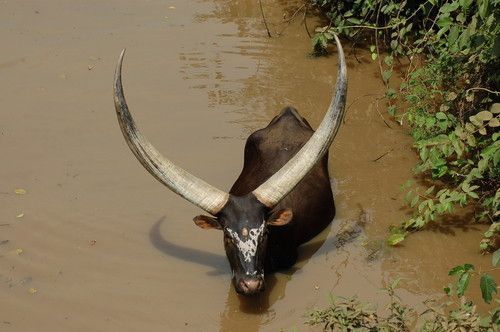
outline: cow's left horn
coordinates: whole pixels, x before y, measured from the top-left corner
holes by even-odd
[[[131,150],[140,162],[154,177],[173,191],[214,216],[221,210],[228,200],[228,194],[210,185],[182,169],[160,154],[138,130],[129,111],[124,95],[123,91],[121,75],[122,63],[125,50],[123,50],[120,55],[115,73],[114,86],[114,101],[120,127],[127,143]]]
[[[325,154],[336,135],[340,126],[345,110],[347,87],[347,79],[345,59],[341,43],[336,35],[334,35],[338,51],[339,66],[335,92],[327,112],[315,133],[293,158],[288,161],[279,171],[274,174],[265,182],[252,192],[261,203],[269,207],[273,207],[281,201],[301,180]]]

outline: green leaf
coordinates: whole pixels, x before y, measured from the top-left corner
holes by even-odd
[[[487,303],[491,303],[492,299],[492,294],[497,292],[495,280],[490,275],[486,274],[482,274],[481,276],[480,283],[480,287],[482,295],[483,300]]]
[[[361,20],[358,19],[353,17],[349,17],[351,18],[347,18],[347,21],[353,24],[354,24],[358,25],[362,23]]]
[[[485,0],[481,0],[483,1],[477,1],[481,3],[479,3],[479,13],[480,17],[484,20],[486,18],[488,11],[488,7],[489,1]]]
[[[384,58],[384,62],[387,66],[391,67],[393,63],[393,57],[391,56],[385,56]]]
[[[383,81],[387,83],[391,77],[392,75],[392,70],[385,70],[387,71],[383,71],[382,75]]]
[[[450,276],[454,275],[458,275],[464,273],[464,267],[460,265],[458,266],[456,266],[449,271],[448,275]]]
[[[491,112],[487,111],[482,111],[474,115],[476,116],[474,117],[480,121],[487,121],[491,120],[493,116]]]
[[[474,265],[466,263],[466,264],[463,265],[465,272],[472,271],[475,269],[474,266]]]
[[[373,53],[372,52],[371,57],[374,62],[376,60],[378,56],[377,53]]]
[[[387,108],[387,111],[391,116],[395,116],[396,110],[396,106],[392,105]]]
[[[471,4],[472,4],[473,0],[459,0],[460,5],[463,9],[464,11],[468,11],[467,10]]]
[[[440,120],[446,120],[447,118],[446,114],[442,112],[437,112],[435,115],[436,118]]]
[[[463,50],[469,47],[471,40],[470,35],[470,31],[467,29],[463,31],[463,32],[460,36],[458,41],[460,49]]]
[[[461,275],[464,273],[469,272],[474,270],[474,266],[471,264],[465,263],[467,264],[456,266],[449,271],[448,275],[452,276],[455,275]]]
[[[425,191],[424,195],[428,195],[434,191],[435,186],[434,185],[430,187]]]
[[[401,233],[396,233],[391,235],[390,235],[388,239],[387,238],[387,243],[392,246],[394,246],[401,242],[405,239],[405,234]]]
[[[412,208],[418,203],[419,197],[417,196],[415,196],[412,200],[410,205]]]
[[[448,101],[452,101],[456,99],[458,95],[454,92],[450,92],[446,97],[447,102]]]
[[[479,199],[478,193],[477,195],[475,192],[467,192],[467,196],[468,195],[473,198],[478,199]]]
[[[449,28],[452,22],[451,18],[448,16],[444,16],[446,17],[440,17],[437,22],[438,26],[443,29],[446,29],[443,33],[447,31]]]
[[[489,119],[488,126],[494,128],[500,126],[500,120],[497,118],[492,118],[490,121]]]
[[[398,46],[398,44],[397,40],[393,39],[395,40],[391,40],[390,45],[391,49],[396,50]]]
[[[440,11],[441,12],[445,13],[449,13],[454,11],[458,8],[460,4],[456,1],[454,2],[448,3],[441,6]]]
[[[464,272],[460,277],[457,283],[457,295],[458,297],[462,297],[467,289],[470,281],[471,274],[467,272]]]
[[[494,267],[498,267],[500,264],[500,249],[498,249],[493,253],[492,258],[492,264]]]

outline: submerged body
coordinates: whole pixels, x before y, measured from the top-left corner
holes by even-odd
[[[265,270],[271,272],[281,269],[288,268],[294,264],[297,258],[297,248],[321,232],[333,219],[335,210],[328,170],[328,152],[298,184],[293,190],[278,203],[273,210],[277,211],[288,208],[293,211],[293,220],[287,224],[279,227],[269,227],[267,250],[265,254]],[[309,139],[314,132],[306,120],[292,107],[287,107],[264,128],[257,131],[250,135],[246,143],[243,170],[229,192],[235,196],[244,196],[250,193],[285,165],[302,147]]]

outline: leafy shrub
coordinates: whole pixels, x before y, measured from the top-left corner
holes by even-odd
[[[399,123],[407,122],[410,126],[415,147],[420,159],[414,171],[434,180],[434,185],[422,190],[410,183],[402,187],[407,190],[406,201],[414,211],[414,216],[392,229],[388,242],[393,245],[402,241],[410,232],[418,230],[430,223],[441,220],[443,216],[456,213],[458,208],[467,208],[474,211],[476,221],[488,222],[492,225],[479,245],[483,251],[493,251],[498,249],[500,241],[500,132],[500,104],[498,103],[500,76],[500,0],[452,0],[446,1],[432,0],[422,1],[364,0],[336,1],[330,0],[311,0],[314,4],[322,9],[330,20],[330,26],[319,28],[313,39],[313,46],[316,54],[321,54],[334,33],[340,33],[357,43],[368,43],[373,61],[378,61],[381,78],[387,86],[388,111]],[[397,90],[389,86],[394,69],[394,60],[407,56],[408,70],[403,74],[403,81]],[[398,111],[396,105],[404,105],[406,109]],[[382,57],[381,50],[389,53]]]
[[[398,281],[394,281],[385,290],[390,297],[390,303],[388,307],[389,314],[385,316],[378,315],[373,305],[359,301],[356,297],[346,298],[341,297],[331,298],[329,306],[325,309],[313,310],[307,316],[306,324],[313,326],[322,326],[324,331],[379,331],[390,332],[415,330],[414,326],[420,326],[419,330],[425,332],[466,331],[497,331],[500,325],[500,307],[496,307],[485,316],[481,316],[477,313],[475,304],[465,299],[464,294],[468,287],[472,277],[475,273],[473,265],[465,264],[450,269],[449,276],[456,276],[456,282],[443,289],[449,297],[456,294],[459,299],[458,303],[450,302],[438,305],[434,301],[430,300],[423,302],[428,309],[419,315],[406,305],[402,303],[399,297],[395,293]],[[496,282],[490,275],[483,273],[481,277],[480,286],[485,302],[490,303],[496,290]]]

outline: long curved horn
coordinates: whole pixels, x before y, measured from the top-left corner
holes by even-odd
[[[273,207],[281,201],[301,180],[327,152],[339,129],[345,110],[347,86],[347,80],[345,59],[341,43],[336,35],[334,35],[335,40],[338,50],[339,66],[335,92],[327,112],[315,133],[293,158],[288,161],[279,171],[274,174],[265,182],[252,192],[260,202],[269,207]]]
[[[114,102],[119,124],[124,137],[129,147],[141,164],[159,181],[173,191],[212,215],[216,215],[223,207],[229,198],[228,194],[208,184],[177,166],[168,159],[162,156],[138,130],[130,113],[124,96],[121,75],[122,63],[125,51],[124,49],[120,55],[118,63],[116,68],[114,82]]]

